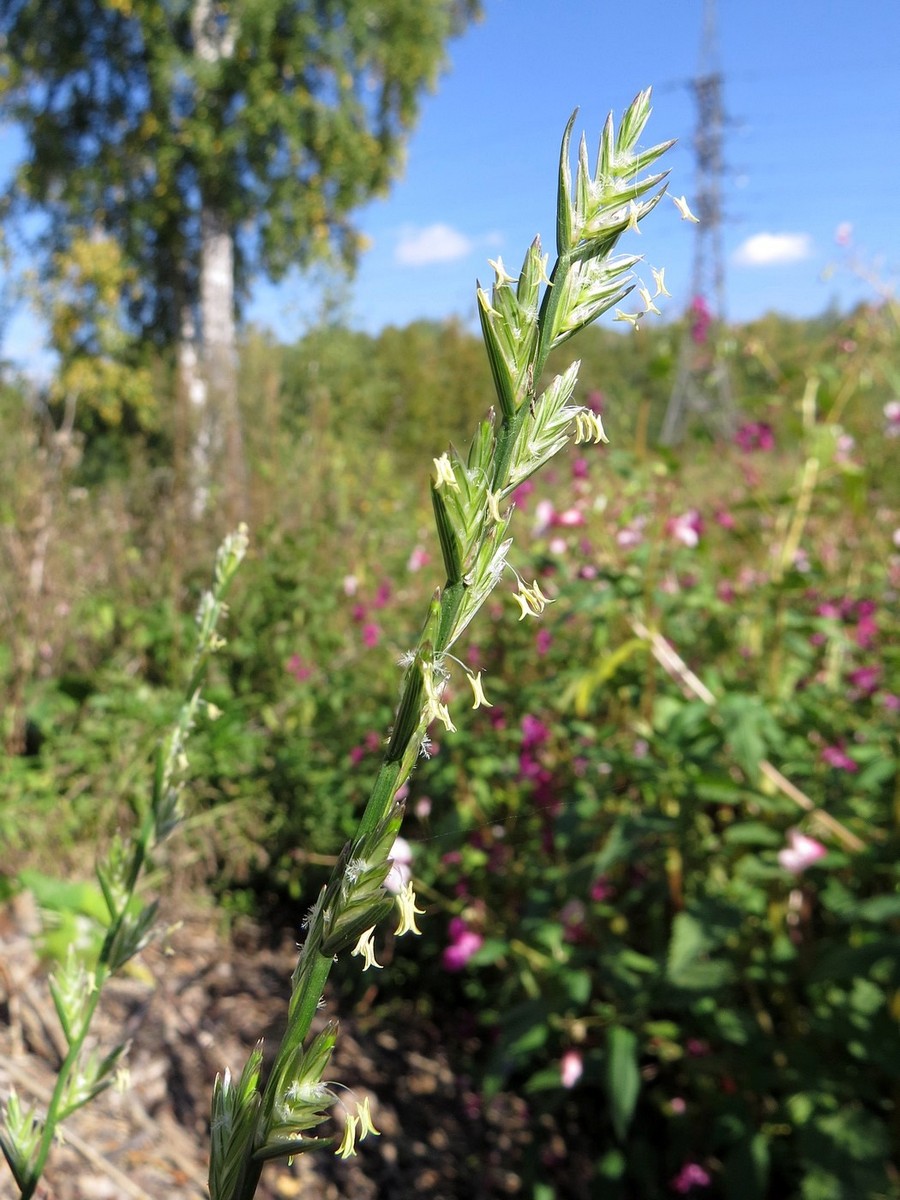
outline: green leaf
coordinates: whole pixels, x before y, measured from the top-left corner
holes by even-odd
[[[768,1142],[764,1134],[758,1133],[742,1139],[730,1152],[725,1161],[725,1177],[727,1194],[730,1200],[764,1200],[767,1193],[770,1161]]]
[[[782,836],[775,830],[769,826],[759,821],[743,821],[727,826],[723,833],[723,840],[729,844],[758,846],[763,847],[772,847],[780,845],[783,840]]]
[[[620,1141],[624,1141],[633,1117],[640,1089],[640,1076],[638,1064],[638,1039],[634,1032],[622,1026],[610,1026],[607,1035],[607,1064],[606,1087],[609,1100],[611,1120],[617,1137]]]
[[[693,916],[686,912],[676,914],[668,952],[667,967],[667,977],[672,984],[683,989],[698,991],[715,989],[729,980],[733,973],[733,967],[724,959],[710,960],[707,956],[714,944],[703,925]]]
[[[36,870],[28,869],[19,873],[19,879],[23,886],[30,890],[41,908],[62,914],[72,913],[90,917],[105,928],[109,923],[109,916],[106,902],[101,890],[92,884],[85,882],[69,882],[46,875]]]
[[[856,914],[859,919],[876,923],[883,923],[900,918],[900,895],[881,895],[869,899],[859,904],[856,910]]]

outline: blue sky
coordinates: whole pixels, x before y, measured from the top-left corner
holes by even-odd
[[[645,135],[648,144],[676,137],[680,142],[668,156],[673,194],[696,192],[692,147],[695,108],[688,82],[700,65],[703,0],[645,0],[637,6],[599,0],[484,0],[485,16],[449,47],[449,65],[434,94],[427,96],[408,150],[406,169],[388,197],[362,209],[357,222],[372,244],[346,294],[346,315],[353,325],[373,331],[420,317],[474,319],[474,280],[491,278],[485,261],[501,253],[509,269],[517,267],[531,238],[539,231],[552,249],[556,167],[561,131],[575,106],[592,149],[608,110],[618,115],[640,88],[654,87],[654,113]],[[822,277],[848,254],[834,242],[838,226],[851,225],[854,253],[890,281],[900,261],[898,222],[900,106],[900,5],[883,0],[719,0],[718,41],[726,111],[723,242],[728,316],[742,321],[772,309],[799,316],[820,313],[833,299],[844,305],[873,292],[845,268]],[[629,248],[665,269],[673,317],[688,301],[694,231],[668,202],[651,214]],[[276,289],[260,281],[246,316],[289,341],[299,336],[320,309],[320,282],[297,274]],[[7,330],[5,352],[17,358],[37,337],[29,322],[20,319]]]
[[[492,275],[485,261],[499,252],[512,270],[537,231],[552,248],[557,154],[562,129],[575,106],[591,147],[610,108],[618,115],[640,88],[654,87],[654,113],[645,135],[648,143],[679,138],[669,157],[672,192],[690,198],[696,187],[692,145],[696,105],[687,84],[700,64],[703,0],[647,0],[636,6],[599,0],[486,0],[484,18],[450,46],[450,65],[435,94],[427,97],[409,148],[407,169],[387,200],[370,204],[359,219],[372,244],[349,295],[351,323],[370,330],[424,316],[474,318],[474,280]],[[880,0],[719,0],[719,58],[727,113],[723,240],[728,315],[742,321],[772,309],[799,315],[817,314],[833,299],[845,304],[872,292],[845,270],[822,279],[829,266],[847,256],[835,243],[836,228],[850,222],[856,249],[866,262],[879,259],[886,277],[900,264],[898,221],[900,113],[900,5]],[[665,268],[673,315],[688,301],[694,232],[668,203],[649,217],[633,249]],[[297,278],[278,291],[261,286],[249,314],[289,338],[311,309],[310,282]]]

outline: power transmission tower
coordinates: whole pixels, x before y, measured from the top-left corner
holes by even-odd
[[[699,72],[691,84],[697,103],[697,123],[694,139],[697,179],[694,208],[699,219],[695,232],[691,300],[679,349],[676,377],[661,432],[661,442],[668,445],[678,443],[691,416],[701,419],[716,436],[730,434],[735,422],[735,408],[725,348],[725,275],[721,236],[722,217],[723,131],[725,120],[722,96],[723,77],[718,62],[715,0],[704,0],[704,17]]]

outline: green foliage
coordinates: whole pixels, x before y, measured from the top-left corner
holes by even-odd
[[[501,621],[480,645],[493,712],[466,728],[464,749],[445,745],[416,784],[431,802],[413,865],[484,945],[460,967],[452,922],[444,966],[455,971],[490,1054],[472,1058],[487,1090],[523,1089],[568,1141],[567,1158],[534,1171],[564,1195],[581,1146],[592,1156],[603,1195],[665,1196],[687,1163],[706,1175],[710,1196],[892,1196],[891,1142],[900,1060],[891,1050],[900,964],[896,938],[897,788],[897,558],[888,550],[896,512],[864,525],[843,505],[840,471],[819,487],[791,570],[779,571],[780,552],[803,496],[801,459],[796,494],[776,492],[784,521],[775,521],[765,475],[779,483],[790,457],[720,450],[716,486],[696,487],[711,469],[699,454],[680,479],[657,462],[644,469],[620,456],[618,480],[594,483],[595,469],[579,462],[553,505],[538,511],[533,568],[556,594],[552,616],[537,636]],[[783,855],[798,824],[823,840],[828,856],[796,868]],[[565,1057],[575,1054],[584,1073],[564,1087]],[[665,643],[643,643],[633,631],[660,630]]]
[[[654,375],[672,330],[584,334],[584,390],[600,389],[612,445],[599,466],[570,459],[544,494],[517,494],[521,572],[555,598],[537,630],[498,592],[489,623],[460,652],[483,676],[491,708],[465,713],[461,694],[452,706],[459,733],[441,733],[433,759],[418,769],[408,799],[414,875],[428,899],[422,942],[394,959],[380,995],[401,986],[437,1015],[484,1099],[504,1087],[522,1091],[543,1134],[529,1169],[546,1196],[583,1189],[586,1159],[600,1195],[665,1197],[687,1163],[711,1178],[701,1195],[739,1197],[892,1196],[897,1186],[890,1164],[897,1097],[897,711],[897,491],[882,414],[896,351],[879,310],[828,323],[761,322],[738,332],[748,417],[770,425],[774,448],[747,452],[690,442],[681,462],[647,452],[636,415],[645,392],[660,416],[667,379]],[[412,331],[425,362],[400,363],[397,337],[322,329],[292,348],[247,346],[247,404],[272,387],[272,414],[254,446],[261,534],[232,599],[239,625],[207,688],[224,716],[194,735],[197,817],[191,836],[211,842],[218,886],[287,892],[301,907],[315,899],[326,859],[351,833],[365,797],[358,776],[377,764],[396,697],[396,659],[430,594],[440,549],[409,463],[428,432],[389,397],[402,378],[412,413],[425,412],[433,387],[477,398],[449,373],[468,336],[427,326]],[[70,539],[78,570],[50,561],[53,601],[72,600],[69,617],[43,609],[53,653],[28,681],[26,707],[39,744],[7,761],[0,817],[5,870],[37,857],[42,846],[71,859],[78,838],[104,839],[137,802],[140,763],[171,708],[189,624],[170,601],[167,562],[133,514],[154,509],[142,479],[129,502],[108,485],[85,498],[89,513],[118,512],[123,532],[91,516]],[[662,665],[639,625],[664,637],[715,698],[711,705]],[[794,827],[822,842],[828,855],[795,874],[778,862]],[[36,480],[19,433],[0,442],[22,485]],[[459,941],[456,920],[483,942],[458,970],[443,965]],[[4,510],[4,531],[19,527],[29,490],[18,483]],[[811,814],[779,788],[768,763],[814,805]],[[352,413],[359,436],[342,445],[332,427]],[[807,376],[819,379],[815,413],[801,412]],[[574,1051],[582,1076],[564,1088],[561,1064]],[[9,397],[8,429],[18,431],[20,410]],[[124,566],[100,571],[104,553]],[[390,441],[379,422],[393,411]]]
[[[120,247],[112,239],[96,234],[90,237],[75,237],[66,251],[54,256],[52,273],[43,303],[50,328],[51,343],[60,357],[60,365],[51,385],[49,399],[62,410],[69,406],[75,407],[79,428],[119,427],[127,416],[137,429],[149,430],[158,422],[152,376],[148,367],[137,361],[137,342],[122,329],[120,308],[124,290],[135,283],[135,271],[124,266]]]

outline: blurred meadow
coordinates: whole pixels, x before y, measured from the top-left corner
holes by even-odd
[[[898,588],[900,581],[900,494],[895,466],[897,330],[890,303],[805,323],[772,318],[729,331],[741,421],[729,443],[713,442],[696,426],[674,453],[653,444],[672,384],[677,322],[624,335],[597,328],[581,336],[582,394],[604,417],[611,445],[586,455],[574,449],[516,499],[520,565],[555,600],[538,626],[521,622],[502,587],[466,647],[494,707],[461,715],[412,778],[404,836],[427,915],[422,939],[391,956],[376,1005],[408,999],[439,1026],[481,1104],[501,1090],[523,1096],[541,1137],[521,1176],[544,1193],[621,1195],[666,1196],[692,1163],[710,1196],[890,1196],[897,1089]],[[479,340],[458,326],[421,324],[371,337],[328,323],[287,347],[251,331],[241,342],[240,391],[248,467],[251,552],[232,594],[228,638],[207,693],[223,714],[194,735],[190,822],[172,852],[176,893],[211,892],[222,915],[303,912],[355,821],[391,721],[401,655],[440,575],[427,491],[427,464],[447,438],[463,446],[491,391]],[[94,845],[134,819],[154,743],[177,703],[199,584],[223,522],[187,523],[180,500],[176,402],[160,366],[147,420],[125,408],[112,419],[84,404],[64,433],[22,380],[7,378],[3,393],[3,645],[5,761],[0,845],[6,894],[38,876],[85,878]],[[349,1005],[359,991],[344,974]]]
[[[482,674],[489,707],[449,688],[457,730],[438,729],[406,792],[406,819],[394,861],[417,882],[423,937],[382,947],[376,980],[340,963],[328,994],[339,1015],[377,1029],[397,1019],[439,1030],[462,1120],[480,1127],[500,1100],[515,1104],[526,1135],[483,1168],[482,1195],[649,1200],[680,1194],[741,1200],[882,1200],[900,1195],[900,873],[900,639],[900,309],[886,284],[864,301],[805,319],[776,315],[708,328],[696,309],[629,327],[596,324],[550,356],[546,381],[580,358],[579,400],[604,420],[608,446],[572,446],[515,493],[516,569],[552,600],[538,623],[522,620],[504,581],[464,639],[467,667]],[[223,946],[247,923],[299,936],[300,923],[357,823],[398,703],[399,657],[414,644],[443,569],[429,489],[432,462],[451,443],[463,451],[496,398],[481,338],[461,320],[423,321],[362,333],[332,304],[292,342],[246,323],[236,331],[233,380],[216,379],[206,347],[209,397],[224,398],[210,458],[198,465],[198,420],[183,359],[185,324],[141,326],[140,255],[118,229],[101,235],[91,214],[54,249],[37,294],[58,358],[43,381],[6,362],[0,380],[0,686],[4,758],[0,802],[0,904],[31,895],[39,909],[42,970],[62,961],[71,943],[88,959],[103,939],[92,866],[98,850],[143,813],[154,749],[181,703],[199,596],[222,535],[245,520],[251,537],[204,694],[221,715],[198,723],[190,754],[189,815],[153,881],[171,916],[203,909]],[[715,340],[735,400],[724,426],[694,411],[675,445],[660,444],[684,339]],[[351,261],[362,249],[337,217],[327,228],[312,209],[333,202],[325,186],[279,232],[287,240],[299,222]],[[186,279],[160,271],[153,295],[159,321]],[[195,151],[197,179],[230,146]],[[365,194],[388,186],[378,159]],[[231,211],[211,174],[214,213]],[[349,138],[345,152],[379,157]],[[129,5],[100,6],[125,21]],[[434,74],[426,62],[409,89]]]

